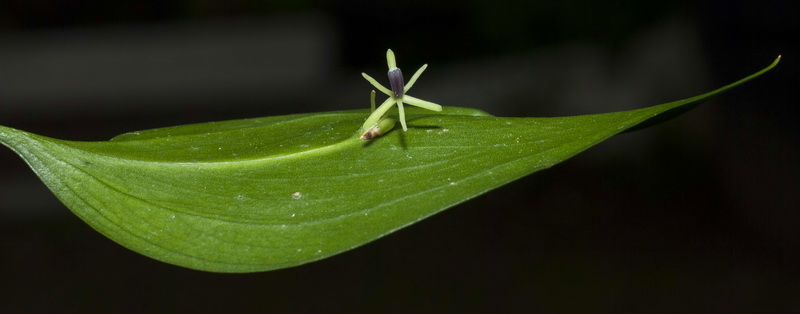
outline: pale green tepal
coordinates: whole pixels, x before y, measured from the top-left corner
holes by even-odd
[[[403,130],[407,132],[407,125],[403,103],[407,103],[425,109],[435,111],[442,111],[442,107],[437,104],[410,96],[406,94],[427,67],[425,63],[412,77],[408,84],[405,85],[401,70],[396,65],[396,60],[393,52],[390,48],[387,53],[388,74],[390,82],[391,90],[378,83],[375,79],[365,73],[361,75],[376,88],[390,97],[385,101],[374,111],[374,97],[372,102],[373,112],[364,123],[362,127],[363,132],[359,139],[365,140],[377,137],[387,132],[395,125],[391,118],[385,117],[388,111],[395,104],[397,105],[399,117]]]
[[[360,131],[354,131],[370,111],[358,110],[289,115],[178,126],[123,134],[105,142],[84,142],[60,140],[0,126],[0,142],[20,155],[48,187],[74,213],[98,232],[127,248],[160,261],[189,268],[215,272],[256,272],[296,266],[325,258],[362,245],[519,178],[550,167],[621,132],[639,128],[673,117],[709,98],[760,75],[775,66],[777,60],[769,67],[730,85],[696,97],[642,109],[602,114],[549,118],[500,118],[470,108],[446,107],[439,113],[409,107],[407,113],[417,127],[404,132],[390,132],[371,142],[359,141]],[[400,100],[414,104],[406,94],[386,100],[382,108]],[[375,110],[370,121],[379,125],[386,109]]]

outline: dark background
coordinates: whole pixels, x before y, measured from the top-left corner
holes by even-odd
[[[605,2],[559,1],[276,1],[4,0],[0,12],[0,124],[70,140],[104,140],[123,132],[177,124],[304,112],[367,108],[369,86],[358,74],[385,72],[385,48],[394,48],[400,65],[409,73],[425,62],[431,65],[415,87],[416,96],[446,105],[476,107],[501,116],[557,116],[627,110],[689,97],[737,80],[768,65],[780,53],[784,58],[775,70],[672,121],[640,132],[621,135],[549,170],[536,173],[362,247],[319,262],[278,271],[233,275],[204,273],[157,262],[126,249],[100,235],[67,211],[13,152],[0,148],[0,312],[472,312],[800,312],[800,245],[798,87],[798,49],[800,5],[797,1]]]

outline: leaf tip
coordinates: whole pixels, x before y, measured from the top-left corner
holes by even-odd
[[[2,144],[9,145],[7,144],[6,144],[11,136],[11,131],[14,129],[0,125],[0,144]]]
[[[750,76],[752,77],[745,78],[748,80],[755,77],[759,76],[764,73],[774,68],[780,61],[782,57],[782,55],[778,55],[774,61],[768,66],[762,70],[752,75]]]

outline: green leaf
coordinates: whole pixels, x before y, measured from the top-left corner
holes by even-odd
[[[771,66],[742,80],[700,96],[648,108],[614,113],[552,118],[498,118],[473,109],[447,107],[440,113],[409,109],[409,132],[395,130],[371,142],[358,141],[358,129],[369,111],[363,110],[293,115],[180,126],[124,134],[106,142],[75,142],[54,139],[0,126],[0,141],[18,153],[62,202],[89,225],[119,244],[155,259],[194,269],[218,272],[254,272],[294,266],[325,258],[364,244],[521,177],[552,166],[616,134],[672,115],[766,72],[777,64],[778,58]]]

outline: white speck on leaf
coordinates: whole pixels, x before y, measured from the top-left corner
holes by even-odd
[[[302,193],[300,192],[296,192],[292,194],[292,198],[296,200],[302,198]]]

